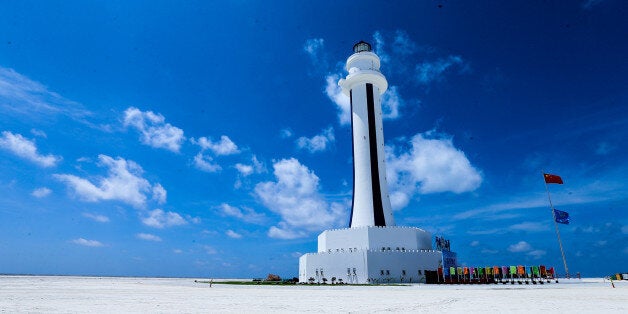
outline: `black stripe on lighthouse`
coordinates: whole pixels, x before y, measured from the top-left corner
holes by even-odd
[[[353,171],[353,182],[352,199],[351,210],[349,227],[352,227],[352,221],[354,208],[355,196],[355,171],[356,173],[355,166],[354,138],[353,133],[353,111],[352,94],[352,90],[350,90],[350,113],[351,119],[352,141],[352,149]]]
[[[369,83],[366,84],[367,108],[369,136],[370,159],[371,177],[373,202],[374,220],[376,226],[386,226],[386,224],[383,209],[378,163],[377,142],[377,134],[374,99],[373,85]]]

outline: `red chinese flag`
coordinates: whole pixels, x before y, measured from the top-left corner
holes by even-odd
[[[544,174],[544,178],[546,183],[552,183],[559,184],[563,184],[563,181],[561,177],[557,175],[549,174]]]

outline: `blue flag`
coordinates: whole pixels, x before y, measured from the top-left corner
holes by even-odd
[[[569,214],[568,212],[563,211],[555,209],[554,208],[555,221],[558,223],[565,224],[569,224],[570,221]]]

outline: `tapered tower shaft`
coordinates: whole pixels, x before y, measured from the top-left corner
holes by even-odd
[[[385,155],[381,103],[381,95],[386,91],[388,84],[384,76],[379,72],[380,60],[378,56],[371,51],[371,46],[364,42],[359,42],[354,47],[354,53],[347,59],[346,69],[349,73],[346,78],[339,81],[344,93],[350,97],[353,150],[353,197],[350,227],[375,226],[395,226],[390,203],[386,178]]]

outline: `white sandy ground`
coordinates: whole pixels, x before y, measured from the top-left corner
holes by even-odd
[[[628,313],[628,282],[615,282],[615,289],[601,278],[574,280],[542,285],[433,285],[417,284],[406,286],[250,286],[215,284],[210,288],[208,284],[196,283],[190,278],[135,278],[99,277],[14,276],[0,276],[0,313],[76,313],[94,312],[107,313],[149,313],[162,312],[169,313],[260,312],[266,313],[277,312],[444,312],[462,313],[477,312],[584,313]]]

